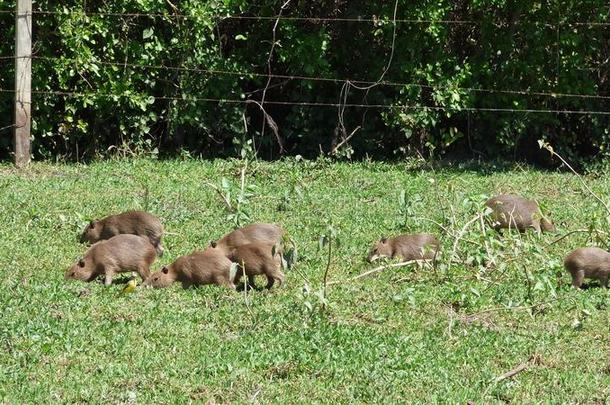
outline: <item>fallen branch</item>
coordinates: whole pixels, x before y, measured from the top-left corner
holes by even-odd
[[[469,316],[474,316],[492,312],[503,311],[529,310],[533,309],[537,307],[543,306],[554,303],[560,300],[562,298],[558,297],[551,300],[546,301],[531,305],[525,306],[519,306],[509,307],[505,306],[492,308],[469,314]]]
[[[588,229],[577,229],[579,230],[574,230],[569,232],[555,240],[549,243],[548,242],[548,246],[552,245],[560,241],[570,235],[576,233],[583,233],[591,231]]]
[[[541,356],[538,354],[534,354],[525,362],[520,364],[516,367],[509,371],[497,377],[494,381],[497,383],[506,379],[511,378],[520,373],[524,371],[533,365],[539,365],[541,361]]]
[[[382,271],[389,268],[394,268],[403,267],[411,264],[418,263],[422,263],[427,261],[419,258],[418,260],[412,260],[404,262],[380,266],[378,267],[360,274],[359,275],[349,279],[340,281],[332,281],[327,283],[327,285],[331,285],[348,282],[351,282],[359,279]]]
[[[339,148],[343,146],[345,144],[354,136],[357,131],[361,129],[361,126],[357,126],[347,137],[334,147],[332,151],[331,150],[331,154],[336,154]]]

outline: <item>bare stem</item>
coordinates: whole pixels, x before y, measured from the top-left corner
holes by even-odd
[[[412,260],[399,263],[394,263],[387,265],[380,266],[373,269],[360,274],[359,275],[349,279],[340,281],[332,281],[327,284],[332,285],[342,283],[351,282],[382,271],[390,268],[394,268],[403,267],[416,263],[422,263],[427,260],[419,259],[417,260]]]

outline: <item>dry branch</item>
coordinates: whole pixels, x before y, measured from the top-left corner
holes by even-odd
[[[533,365],[539,365],[541,361],[541,356],[538,354],[534,354],[525,362],[520,364],[516,367],[509,371],[499,376],[494,380],[496,383],[513,377],[518,374],[524,371]]]
[[[331,285],[348,282],[354,281],[372,274],[377,273],[389,268],[394,268],[403,267],[411,264],[418,263],[422,263],[427,261],[419,258],[418,260],[412,260],[399,263],[395,263],[387,265],[380,266],[378,267],[360,274],[359,275],[349,279],[340,281],[331,281],[326,285]]]

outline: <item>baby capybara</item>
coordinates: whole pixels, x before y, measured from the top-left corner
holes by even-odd
[[[607,288],[610,275],[610,253],[602,249],[595,247],[577,248],[565,257],[564,264],[565,269],[571,274],[572,280],[572,285],[576,288],[581,288],[584,278],[597,279],[603,287]]]
[[[228,257],[231,261],[237,263],[238,269],[234,281],[238,285],[244,273],[248,278],[248,282],[250,286],[255,287],[254,277],[257,275],[264,275],[268,278],[266,288],[270,289],[277,280],[281,286],[284,280],[284,274],[281,270],[282,260],[282,255],[277,246],[273,244],[263,243],[251,243],[236,247],[229,252]]]
[[[232,249],[250,243],[261,243],[274,245],[280,243],[284,234],[284,230],[280,227],[278,225],[266,223],[255,223],[235,230],[227,234],[217,241],[212,241],[211,246],[223,252],[228,255]]]
[[[203,251],[196,251],[188,255],[179,257],[172,264],[165,266],[159,271],[151,274],[149,278],[142,285],[158,288],[162,288],[167,287],[174,282],[181,282],[184,289],[194,285],[205,285],[212,284],[225,286],[232,289],[236,288],[230,277],[231,267],[231,261],[221,252],[209,248]]]
[[[100,241],[92,245],[86,252],[84,256],[67,270],[65,274],[65,279],[75,279],[89,282],[101,275],[105,275],[105,285],[111,285],[113,276],[117,273],[136,271],[144,281],[149,277],[150,273],[149,269],[156,257],[154,247],[149,243],[148,239],[137,235],[126,234],[122,234],[113,237],[107,240]]]
[[[109,216],[99,220],[93,220],[87,225],[82,234],[81,239],[82,243],[87,242],[94,243],[100,240],[110,239],[114,236],[121,234],[133,234],[147,237],[155,248],[159,256],[163,255],[164,250],[161,244],[161,240],[163,233],[163,227],[159,219],[155,216],[149,213],[142,211],[128,211],[123,213]]]
[[[434,258],[440,246],[438,239],[434,236],[429,234],[408,234],[390,238],[381,238],[374,246],[369,253],[367,260],[371,262],[379,258],[384,257],[394,258],[398,257],[401,261],[420,260],[429,260]]]
[[[492,210],[487,219],[490,224],[495,230],[504,229],[518,229],[521,233],[530,228],[534,228],[539,234],[541,231],[550,232],[555,232],[555,227],[551,221],[543,216],[537,202],[533,200],[528,200],[520,196],[511,194],[501,194],[486,201],[485,205]]]

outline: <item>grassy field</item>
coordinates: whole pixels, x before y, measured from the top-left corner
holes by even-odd
[[[581,292],[570,288],[570,277],[562,268],[563,255],[576,247],[594,244],[604,247],[608,229],[605,210],[582,189],[579,178],[566,173],[542,172],[523,167],[423,169],[405,164],[358,163],[352,164],[292,160],[276,163],[254,162],[249,165],[244,179],[248,192],[235,219],[211,183],[234,203],[240,186],[241,161],[157,161],[142,159],[71,165],[37,163],[20,174],[7,165],[0,166],[0,266],[3,270],[0,286],[0,402],[13,404],[57,402],[117,403],[258,402],[262,403],[333,402],[553,402],[601,403],[610,401],[610,294],[593,282]],[[87,220],[128,209],[147,209],[161,217],[169,234],[165,238],[166,255],[153,265],[154,270],[230,231],[236,221],[264,221],[281,223],[298,245],[299,259],[282,288],[245,294],[217,287],[184,290],[178,285],[162,290],[138,289],[132,294],[120,294],[126,275],[114,286],[63,280],[64,271],[86,248],[76,240]],[[441,236],[444,253],[437,266],[396,268],[354,281],[345,281],[328,287],[325,310],[320,294],[328,251],[318,246],[329,225],[337,231],[338,245],[334,241],[328,280],[343,281],[374,267],[364,260],[373,241],[383,235],[429,230]],[[518,192],[538,199],[559,227],[557,234],[499,234],[483,230],[477,220],[465,226],[477,214],[486,198],[497,192]],[[583,178],[605,200],[610,194],[606,171]],[[462,264],[448,261],[458,233],[464,231],[455,256]],[[500,377],[529,360],[528,368],[509,379]],[[561,235],[591,226],[599,231],[576,232],[554,243]]]

